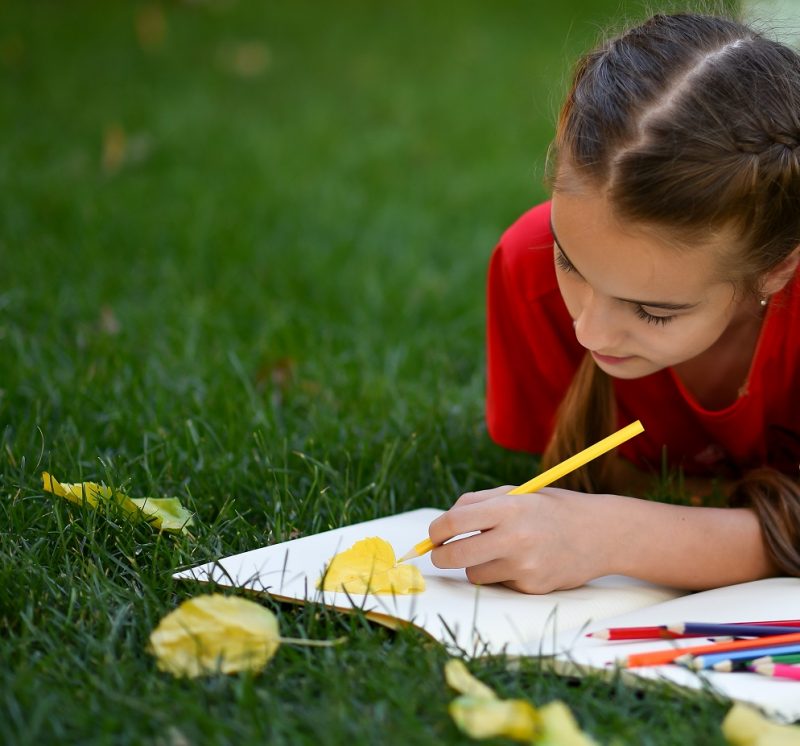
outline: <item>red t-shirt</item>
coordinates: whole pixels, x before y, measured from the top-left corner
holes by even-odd
[[[620,447],[620,453],[642,469],[659,470],[664,451],[670,466],[681,466],[687,475],[734,476],[759,465],[770,465],[796,477],[800,471],[800,280],[800,272],[771,299],[757,345],[746,392],[727,408],[711,411],[699,405],[670,368],[633,380],[613,379],[620,427],[640,418],[646,431]],[[507,448],[541,454],[552,431],[556,411],[586,350],[575,339],[572,322],[558,288],[553,260],[553,237],[549,227],[550,206],[549,201],[528,211],[506,231],[491,258],[488,279],[487,328],[488,365],[487,418],[489,432],[494,441]]]

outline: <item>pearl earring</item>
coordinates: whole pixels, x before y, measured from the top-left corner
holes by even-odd
[[[768,297],[766,296],[762,296],[759,302],[762,307],[766,307],[768,302]]]

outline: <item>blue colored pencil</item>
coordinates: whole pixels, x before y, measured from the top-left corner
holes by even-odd
[[[760,624],[754,624],[700,623],[688,622],[684,623],[667,625],[669,631],[679,635],[720,636],[732,636],[753,637],[784,634],[795,632],[800,632],[800,626],[784,626]]]
[[[716,664],[728,661],[733,664],[737,661],[756,658],[766,655],[778,655],[800,653],[800,643],[791,643],[780,645],[771,645],[765,644],[764,646],[724,652],[715,654],[711,653],[698,656],[687,655],[676,658],[675,662],[696,670],[711,668]]]

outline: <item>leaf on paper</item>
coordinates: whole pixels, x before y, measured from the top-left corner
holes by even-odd
[[[177,498],[129,498],[126,494],[106,486],[91,482],[73,483],[61,483],[48,473],[43,471],[42,476],[44,490],[65,498],[70,501],[80,505],[85,503],[94,508],[103,502],[115,501],[128,513],[141,515],[157,529],[186,532],[186,527],[193,524],[192,513],[184,508]]]
[[[769,721],[753,708],[748,706],[736,703],[727,714],[722,723],[722,732],[728,743],[734,746],[800,746],[800,727],[776,724]]]
[[[273,613],[253,601],[219,594],[210,594],[187,600],[161,620],[150,636],[150,652],[156,656],[158,668],[179,677],[193,677],[216,672],[233,673],[245,670],[260,671],[274,655],[281,643],[277,619]]]
[[[351,548],[334,556],[317,584],[318,589],[332,591],[343,591],[356,594],[389,594],[402,595],[425,591],[425,581],[417,566],[409,564],[397,564],[393,547],[386,541],[377,537],[371,537],[356,542]]]

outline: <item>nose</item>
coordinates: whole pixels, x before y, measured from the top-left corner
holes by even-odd
[[[582,346],[591,351],[612,353],[618,350],[623,331],[619,324],[617,314],[610,301],[599,298],[593,293],[588,293],[584,298],[574,322],[575,333],[578,341]]]

